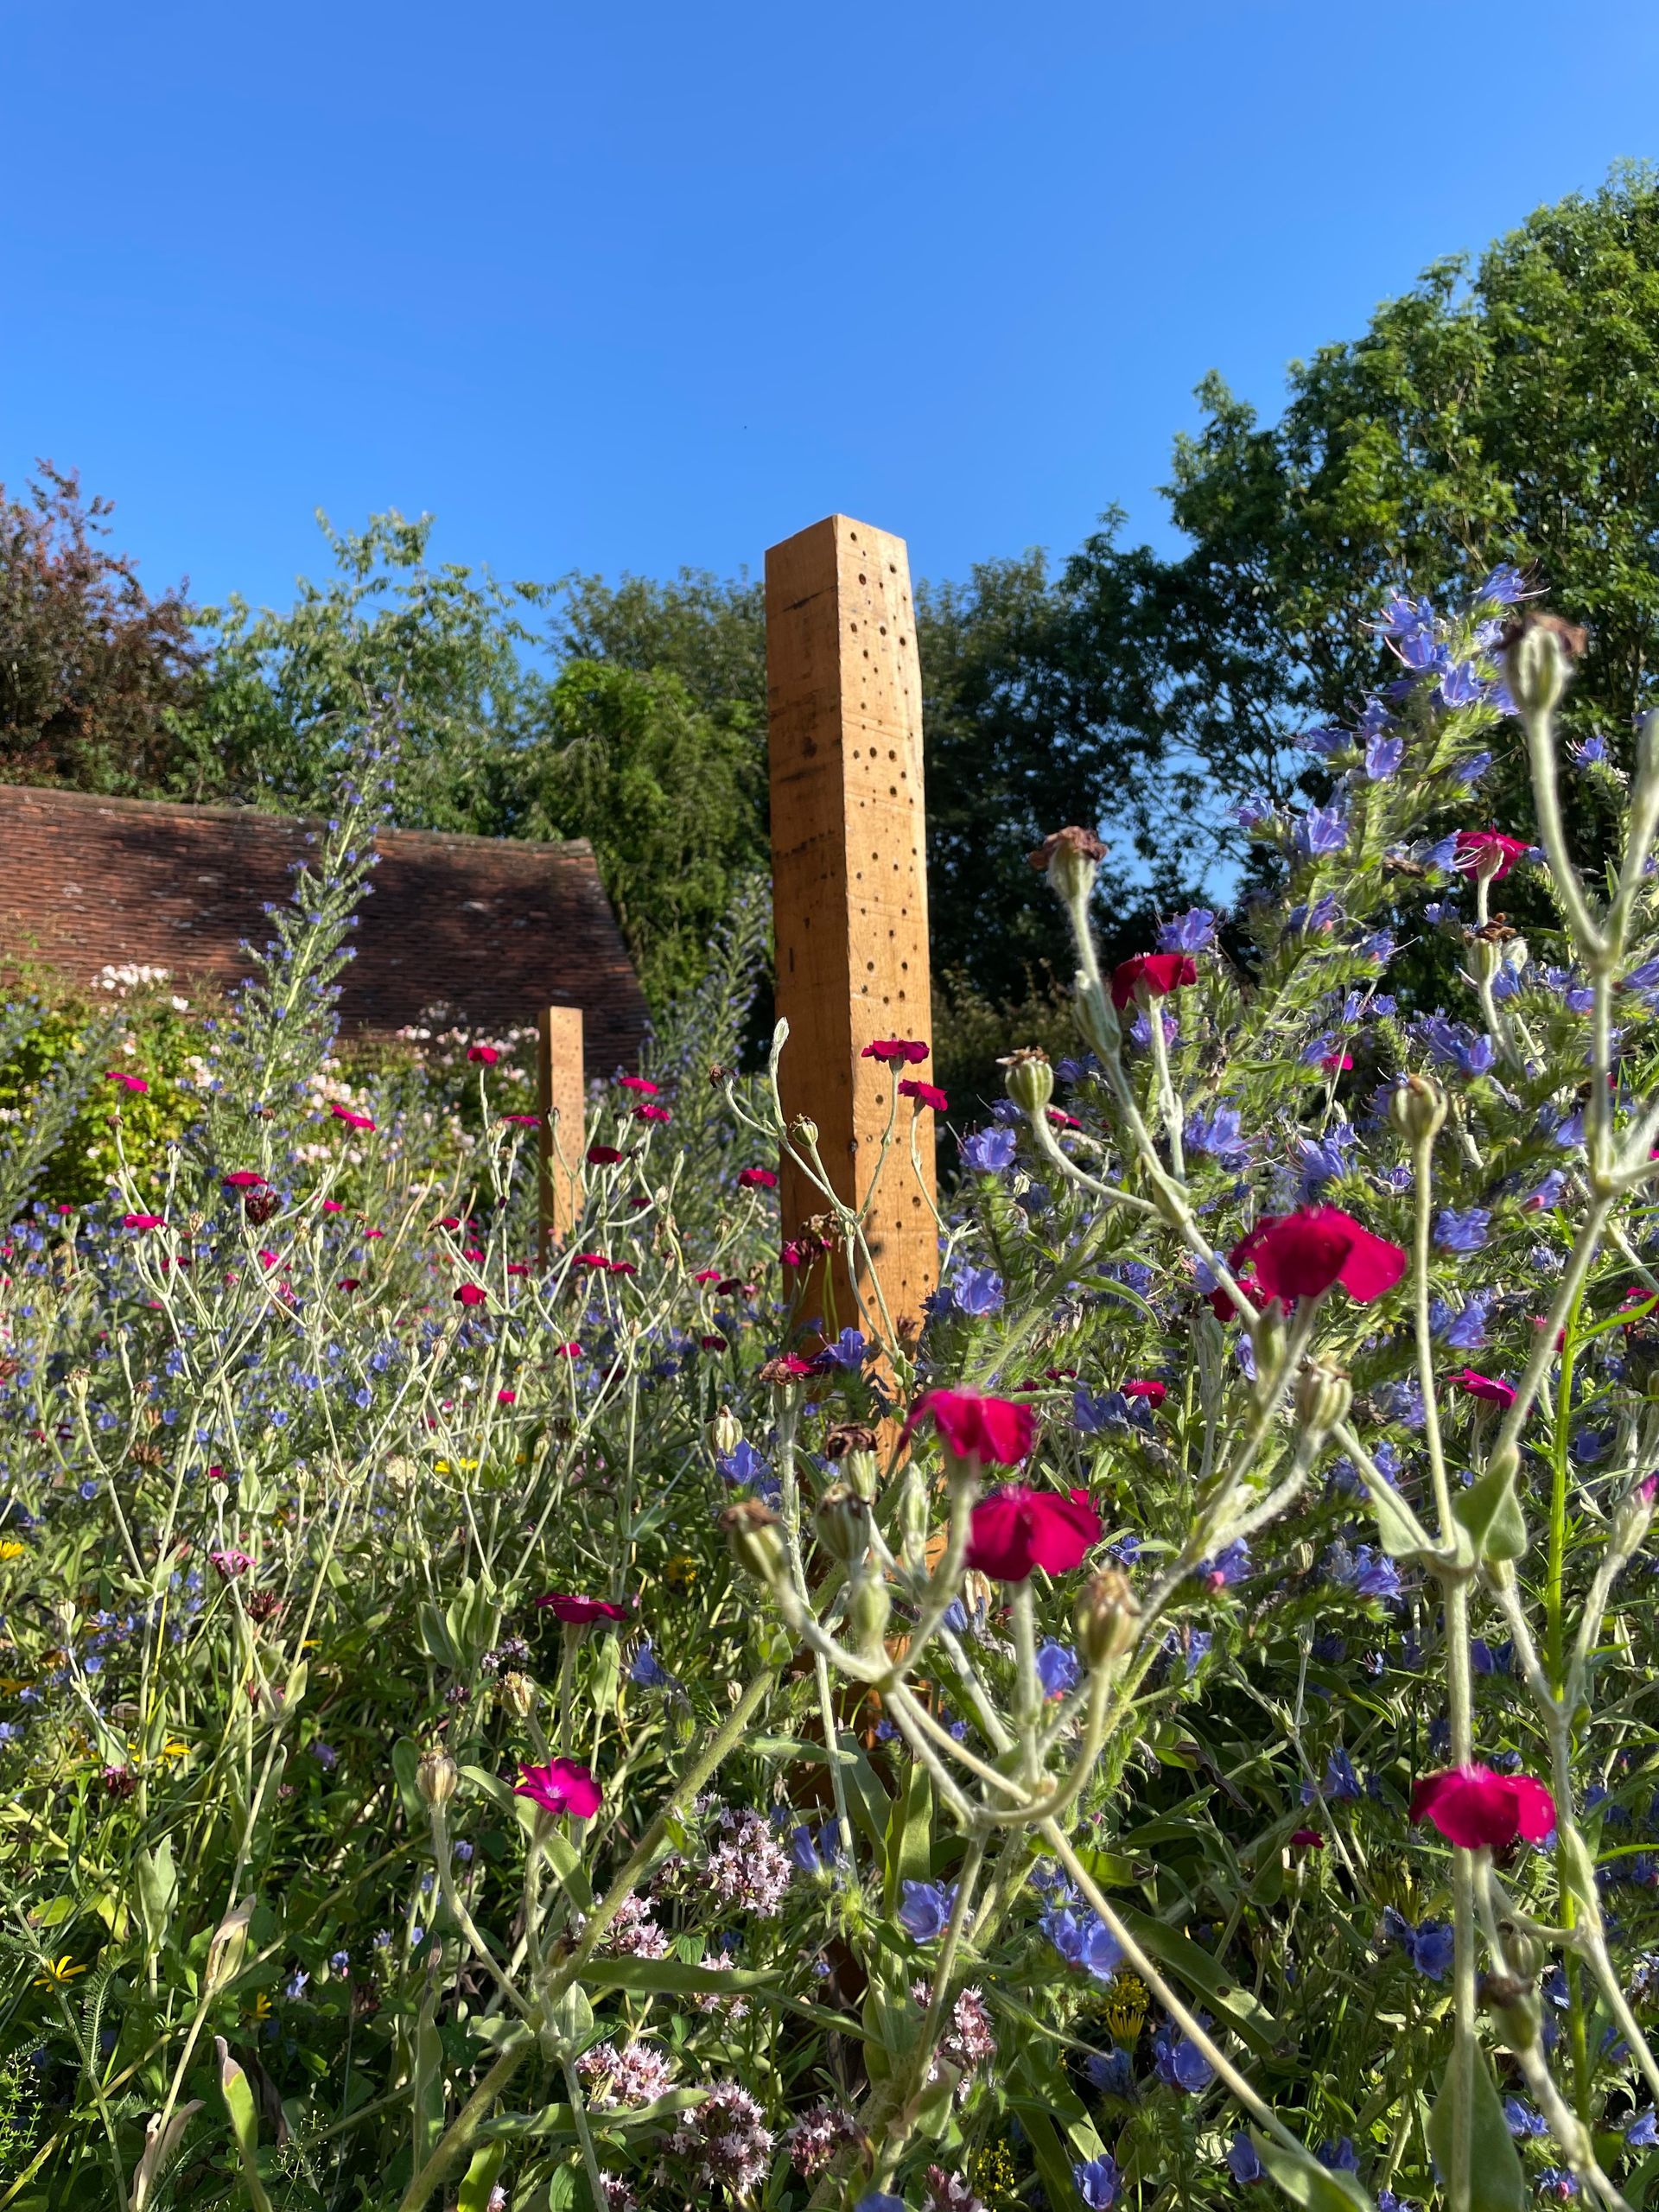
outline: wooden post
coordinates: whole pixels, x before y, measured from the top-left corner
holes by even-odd
[[[540,1171],[539,1261],[545,1268],[551,1249],[569,1235],[583,1204],[582,1167],[585,1155],[585,1075],[582,1012],[579,1007],[544,1007],[539,1017],[538,1094]]]
[[[873,1039],[931,1039],[920,683],[906,550],[902,539],[836,514],[768,550],[766,562],[770,783],[779,1013],[791,1023],[779,1073],[785,1112],[816,1122],[822,1159],[839,1197],[851,1207],[864,1204],[879,1158],[895,1080],[931,1069],[891,1068],[860,1056]],[[903,1101],[866,1233],[893,1325],[916,1325],[938,1276],[933,1116],[923,1109],[917,1123],[925,1196],[909,1160],[912,1103]],[[807,1284],[805,1310],[835,1330],[861,1319],[844,1267],[838,1262]],[[786,1238],[826,1203],[785,1157],[781,1179],[782,1222]],[[858,1285],[872,1314],[880,1312],[868,1284]]]

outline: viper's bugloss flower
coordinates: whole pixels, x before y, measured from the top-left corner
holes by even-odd
[[[1002,1277],[992,1268],[964,1265],[958,1268],[948,1284],[949,1302],[954,1310],[970,1318],[982,1318],[999,1311],[1004,1303],[1005,1289]]]
[[[630,1616],[627,1606],[591,1598],[560,1593],[550,1593],[535,1599],[536,1609],[550,1611],[563,1624],[587,1626],[602,1621],[616,1622],[626,1620]]]
[[[1092,2212],[1109,2212],[1117,2201],[1119,2191],[1119,2171],[1115,2158],[1109,2153],[1103,2153],[1092,2159],[1074,2163],[1072,2171],[1074,2181],[1083,2202]]]
[[[895,1916],[914,1942],[931,1942],[943,1935],[950,1922],[959,1885],[938,1881],[906,1880],[901,1884],[902,1897]]]
[[[1265,2178],[1265,2171],[1250,2136],[1245,2132],[1236,2133],[1224,2156],[1224,2161],[1235,2182],[1243,2187]]]
[[[1448,1841],[1461,1848],[1503,1847],[1521,1837],[1534,1843],[1542,1842],[1555,1827],[1555,1802],[1544,1783],[1524,1774],[1503,1775],[1484,1764],[1473,1764],[1422,1777],[1414,1786],[1409,1810],[1413,1821],[1429,1821]]]
[[[1022,1582],[1039,1567],[1053,1575],[1076,1568],[1103,1534],[1100,1521],[1084,1491],[1037,1491],[1018,1484],[1001,1487],[976,1503],[972,1511],[965,1565],[1002,1582]]]
[[[925,1392],[913,1405],[905,1424],[904,1435],[907,1440],[924,1419],[931,1419],[947,1448],[958,1459],[969,1459],[989,1464],[1014,1465],[1024,1459],[1031,1450],[1036,1421],[1031,1407],[1010,1400],[946,1389]]]
[[[912,1098],[919,1105],[942,1115],[949,1111],[949,1100],[944,1091],[937,1086],[916,1078],[904,1078],[898,1086],[899,1096]]]
[[[467,1281],[459,1286],[453,1294],[454,1301],[468,1307],[477,1307],[487,1303],[487,1293],[482,1285]]]
[[[1109,984],[1113,1006],[1121,1012],[1135,999],[1138,988],[1150,997],[1160,997],[1196,982],[1198,971],[1195,961],[1185,952],[1137,954],[1114,969]]]
[[[862,1048],[861,1057],[875,1060],[883,1065],[919,1065],[929,1057],[929,1047],[925,1042],[896,1039],[874,1040]]]
[[[740,1172],[736,1179],[739,1187],[746,1189],[772,1189],[778,1187],[779,1177],[773,1171],[762,1167],[747,1167]]]
[[[1037,1651],[1035,1660],[1036,1671],[1046,1696],[1052,1699],[1066,1695],[1077,1688],[1083,1678],[1082,1666],[1075,1649],[1051,1637],[1045,1640]]]
[[[1433,1227],[1433,1241],[1440,1249],[1465,1254],[1484,1249],[1489,1239],[1492,1215],[1488,1209],[1474,1206],[1466,1209],[1442,1208],[1434,1217]]]
[[[1235,1273],[1248,1262],[1266,1296],[1287,1302],[1301,1297],[1319,1297],[1338,1283],[1356,1303],[1369,1304],[1384,1294],[1400,1281],[1408,1262],[1403,1249],[1375,1235],[1352,1217],[1337,1208],[1319,1205],[1262,1222],[1233,1249],[1228,1264]]]
[[[525,1796],[550,1815],[568,1814],[578,1819],[588,1819],[599,1809],[602,1792],[588,1767],[569,1758],[556,1758],[541,1766],[521,1763],[514,1794]]]
[[[1332,855],[1344,850],[1348,841],[1350,824],[1340,806],[1313,807],[1295,823],[1292,838],[1297,852],[1304,857],[1317,858]]]
[[[1494,830],[1465,830],[1457,833],[1455,846],[1455,866],[1461,871],[1499,880],[1507,876],[1519,860],[1531,849],[1528,841],[1512,837]]]
[[[1485,1376],[1468,1367],[1452,1375],[1448,1379],[1466,1395],[1506,1408],[1514,1403],[1516,1390],[1507,1381]]]

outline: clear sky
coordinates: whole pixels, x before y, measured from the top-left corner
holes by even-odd
[[[1358,328],[1435,255],[1478,245],[1545,200],[1598,184],[1615,157],[1659,153],[1659,11],[1647,0],[1467,6],[1459,0],[1198,0],[784,5],[556,0],[0,0],[0,480],[16,487],[42,454],[118,501],[117,531],[149,582],[286,604],[296,572],[326,566],[313,508],[353,525],[378,507],[437,513],[436,553],[517,575],[757,566],[766,544],[836,507],[908,537],[916,571],[938,578],[1035,543],[1066,550],[1114,500],[1155,536],[1169,442],[1209,366],[1271,411],[1289,359]]]

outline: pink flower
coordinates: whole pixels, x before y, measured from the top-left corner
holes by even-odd
[[[208,1552],[209,1560],[223,1580],[226,1582],[238,1579],[254,1564],[251,1556],[239,1549],[229,1548]]]
[[[693,1277],[694,1282],[700,1285],[718,1281],[721,1278],[721,1271],[717,1268],[709,1268],[697,1272]]]
[[[472,1309],[487,1303],[487,1293],[484,1287],[474,1282],[467,1282],[459,1286],[453,1294],[454,1301]]]
[[[551,1815],[568,1814],[578,1819],[588,1819],[598,1810],[602,1795],[589,1769],[571,1759],[556,1758],[539,1767],[520,1763],[520,1779],[513,1793],[525,1796]]]
[[[1497,880],[1503,879],[1529,849],[1527,842],[1491,830],[1462,830],[1457,835],[1454,863],[1459,869]]]
[[[552,1593],[538,1598],[535,1602],[537,1610],[550,1610],[558,1620],[566,1624],[585,1626],[601,1621],[623,1621],[629,1618],[627,1607],[606,1601],[575,1595]]]
[[[498,1048],[486,1045],[472,1045],[467,1050],[467,1062],[488,1066],[496,1065],[500,1056]]]
[[[337,1103],[333,1103],[330,1108],[331,1115],[354,1129],[365,1132],[373,1132],[377,1126],[372,1117],[359,1114]]]
[[[796,1240],[785,1240],[780,1248],[780,1263],[786,1268],[798,1268],[810,1263],[812,1255],[805,1244]]]
[[[1284,1300],[1319,1296],[1338,1281],[1357,1304],[1370,1303],[1394,1287],[1404,1272],[1408,1258],[1402,1249],[1369,1232],[1358,1221],[1336,1207],[1316,1206],[1261,1222],[1229,1255],[1229,1265],[1236,1273],[1245,1262],[1252,1262],[1259,1287],[1267,1297]]]
[[[906,1078],[899,1081],[899,1095],[914,1099],[919,1105],[943,1115],[949,1110],[948,1096],[938,1087],[916,1078]]]
[[[498,1117],[505,1124],[530,1128],[539,1127],[543,1116],[534,1113],[506,1113]]]
[[[1430,1821],[1447,1840],[1462,1848],[1504,1847],[1519,1835],[1534,1843],[1543,1841],[1555,1827],[1555,1804],[1549,1789],[1541,1782],[1528,1775],[1503,1776],[1482,1764],[1470,1764],[1426,1777],[1414,1784],[1410,1808],[1413,1821]]]
[[[1451,1376],[1449,1379],[1467,1395],[1507,1408],[1513,1404],[1516,1395],[1515,1387],[1504,1380],[1483,1376],[1468,1366]]]
[[[279,1255],[273,1250],[267,1249],[260,1249],[257,1255],[263,1269],[268,1270],[272,1267],[279,1263]]]
[[[498,1390],[497,1395],[498,1402],[503,1405],[512,1405],[517,1402],[518,1393],[515,1389],[509,1388],[502,1388]]]
[[[132,1094],[147,1094],[149,1088],[147,1080],[118,1070],[106,1071],[106,1078]]]
[[[1344,1051],[1335,1051],[1322,1057],[1319,1064],[1322,1070],[1329,1075],[1352,1069],[1354,1063],[1351,1054]]]
[[[570,1341],[551,1347],[555,1356],[574,1360],[582,1357],[582,1348],[579,1342]]]
[[[929,1057],[929,1047],[925,1043],[896,1039],[872,1041],[863,1048],[861,1056],[887,1065],[919,1065]]]
[[[1167,1395],[1167,1386],[1160,1380],[1133,1379],[1123,1383],[1122,1387],[1123,1395],[1128,1398],[1141,1398],[1147,1400],[1154,1407],[1162,1406]]]
[[[242,1170],[231,1173],[222,1179],[223,1187],[228,1190],[243,1191],[268,1187],[266,1179],[256,1171]]]
[[[528,1277],[531,1272],[530,1264],[526,1262],[507,1262],[505,1271],[508,1277]]]
[[[1148,997],[1160,997],[1196,982],[1198,970],[1191,955],[1178,953],[1138,955],[1119,964],[1113,971],[1110,986],[1113,1006],[1121,1012],[1134,1000],[1138,988],[1143,988]]]
[[[778,1187],[779,1177],[773,1171],[761,1167],[748,1167],[741,1171],[737,1179],[738,1187],[748,1189],[772,1189]]]
[[[904,1433],[907,1439],[924,1418],[931,1418],[948,1449],[957,1457],[1012,1466],[1027,1457],[1035,1434],[1033,1408],[1006,1399],[946,1389],[927,1391],[915,1402],[906,1421]]]
[[[582,1252],[574,1255],[571,1263],[573,1268],[609,1271],[611,1262],[604,1255],[593,1252]]]
[[[1046,1118],[1053,1127],[1065,1130],[1073,1130],[1081,1129],[1083,1126],[1081,1121],[1063,1109],[1050,1106],[1046,1110]]]
[[[130,1212],[122,1217],[122,1224],[124,1228],[140,1231],[148,1231],[165,1225],[164,1217],[156,1214]]]
[[[339,1213],[345,1210],[343,1203],[326,1197],[321,1202],[321,1210],[326,1212]]]
[[[339,1280],[335,1287],[343,1293],[352,1293],[361,1287],[361,1279],[348,1276]]]
[[[632,1109],[632,1117],[651,1123],[665,1125],[671,1122],[672,1116],[671,1109],[664,1106],[645,1102]]]
[[[973,1508],[966,1566],[1004,1582],[1023,1582],[1038,1566],[1052,1575],[1077,1567],[1103,1534],[1101,1523],[1084,1491],[1077,1489],[1063,1494],[1008,1484],[992,1492]]]
[[[654,1097],[658,1095],[659,1086],[641,1077],[628,1075],[619,1078],[619,1086],[640,1096]]]
[[[613,1261],[609,1263],[609,1272],[618,1275],[632,1275],[638,1273],[636,1263],[626,1261]]]
[[[588,1163],[596,1166],[607,1166],[620,1163],[624,1156],[620,1149],[605,1144],[594,1143],[588,1147],[586,1157]]]

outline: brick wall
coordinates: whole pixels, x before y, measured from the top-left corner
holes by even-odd
[[[590,1075],[636,1061],[647,1011],[586,840],[543,845],[422,831],[384,833],[380,861],[354,937],[356,956],[342,978],[341,1016],[348,1027],[385,1033],[413,1022],[435,1001],[473,1024],[497,1029],[532,1020],[544,1003],[582,1007]],[[18,963],[38,960],[86,984],[106,964],[138,963],[232,986],[247,971],[240,942],[264,943],[271,932],[263,906],[289,896],[291,862],[305,855],[310,823],[245,809],[173,805],[0,785],[0,950],[14,974]]]

